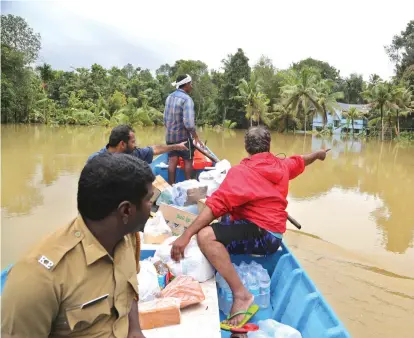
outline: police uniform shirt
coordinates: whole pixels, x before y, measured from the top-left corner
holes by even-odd
[[[128,235],[116,246],[113,259],[87,228],[81,216],[78,216],[72,223],[51,235],[33,249],[10,270],[2,296],[2,337],[116,337],[125,338],[128,333],[128,317],[133,299],[138,296],[137,270],[139,266],[136,259],[136,253],[140,251],[134,235]]]

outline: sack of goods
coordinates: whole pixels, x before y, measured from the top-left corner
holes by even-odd
[[[213,277],[214,275],[214,269],[207,259],[201,251],[195,238],[192,238],[190,242],[187,246],[184,252],[184,258],[179,261],[181,262],[175,262],[171,257],[171,243],[175,241],[178,237],[173,236],[164,241],[156,251],[154,257],[154,259],[160,260],[167,265],[173,275],[177,277],[184,275],[192,277],[199,282],[204,282]]]
[[[155,267],[153,263],[149,260],[140,261],[140,271],[138,275],[137,273],[137,277],[139,288],[139,303],[154,300],[159,294],[161,290],[159,284],[158,279],[158,275]]]
[[[187,180],[173,185],[172,190],[172,200],[174,205],[179,206],[186,206],[190,205],[197,204],[198,200],[205,198],[207,194],[207,185],[200,182],[192,179],[193,180]]]
[[[145,226],[144,231],[144,243],[149,244],[160,244],[164,242],[168,238],[172,236],[172,232],[170,227],[167,224],[165,220],[161,211],[157,211],[154,218],[149,218]]]
[[[200,303],[205,300],[205,296],[201,287],[200,283],[189,276],[179,276],[174,279],[161,293],[161,297],[169,297],[176,298],[180,300],[180,308],[184,308],[191,305]]]
[[[228,160],[223,160],[215,164],[216,165],[213,170],[203,171],[205,172],[200,173],[199,178],[200,183],[207,185],[208,189],[207,192],[207,196],[211,196],[219,187],[224,180],[227,174],[231,167],[231,165]]]

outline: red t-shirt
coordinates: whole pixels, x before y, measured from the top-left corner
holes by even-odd
[[[288,192],[289,180],[293,179],[299,175],[304,171],[305,165],[303,158],[300,156],[294,156],[284,159],[280,159],[272,154],[267,152],[253,155],[249,158],[243,159],[240,164],[231,168],[221,186],[207,199],[206,204],[217,218],[229,212],[234,220],[246,219],[265,229],[272,232],[283,233],[286,231],[287,212],[285,211],[288,203],[286,199]]]

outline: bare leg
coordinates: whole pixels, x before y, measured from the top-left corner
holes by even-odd
[[[187,180],[191,179],[193,163],[193,162],[192,158],[191,160],[184,160],[184,165],[185,165],[184,169],[185,179]]]
[[[169,157],[168,176],[168,183],[171,185],[175,184],[176,176],[176,171],[178,163],[178,156],[172,156],[174,157]]]
[[[210,262],[223,277],[225,279],[233,293],[233,305],[230,313],[232,314],[241,311],[247,311],[255,299],[244,286],[241,281],[235,269],[230,260],[230,256],[223,244],[217,242],[214,232],[210,226],[207,226],[200,231],[197,236],[199,246],[201,250]],[[236,326],[243,320],[244,315],[238,315],[227,322],[231,325]]]

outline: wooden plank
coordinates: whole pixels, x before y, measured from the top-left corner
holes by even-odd
[[[149,330],[142,330],[146,338],[163,338],[167,337],[172,338],[195,337],[200,338],[221,338],[218,302],[215,278],[214,277],[209,280],[201,284],[206,299],[201,303],[181,310],[181,324]]]

